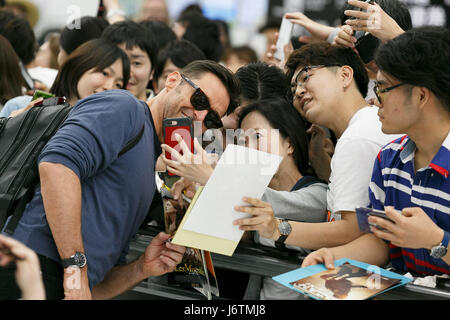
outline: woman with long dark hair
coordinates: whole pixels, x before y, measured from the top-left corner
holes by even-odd
[[[129,60],[125,52],[105,39],[95,39],[85,43],[75,50],[68,58],[61,68],[50,91],[53,94],[60,97],[66,97],[66,101],[73,106],[80,100],[99,92],[116,89],[125,89],[128,82],[130,73],[130,65]],[[7,103],[4,116],[15,116],[31,108],[38,100],[31,102],[27,100],[28,106],[10,108]]]
[[[129,60],[125,52],[105,39],[95,39],[87,42],[82,45],[73,52],[62,66],[50,91],[57,96],[65,96],[70,104],[74,105],[79,100],[96,93],[108,90],[117,89],[125,89],[129,79],[130,69]]]
[[[0,70],[2,71],[2,75],[0,77],[0,110],[7,101],[17,96],[22,95],[22,87],[24,83],[23,77],[22,77],[19,65],[19,60],[13,48],[8,40],[0,34]]]

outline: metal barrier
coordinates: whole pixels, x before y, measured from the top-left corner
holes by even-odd
[[[213,263],[215,267],[249,274],[251,276],[249,283],[258,283],[255,280],[265,277],[271,277],[299,268],[302,262],[303,258],[298,252],[292,251],[279,251],[278,249],[241,241],[233,256],[230,257],[212,253]],[[374,299],[383,300],[427,300],[450,299],[450,279],[441,279],[436,288],[431,288],[410,284],[389,291],[375,297]],[[194,289],[190,290],[172,287],[167,284],[167,278],[164,276],[160,277],[152,277],[143,282],[133,289],[134,291],[168,299],[185,300],[203,300],[206,298]],[[161,231],[151,227],[147,227],[139,232],[135,240],[131,241],[128,259],[133,260],[142,254],[153,238]],[[252,288],[249,286],[243,300],[255,300],[259,295],[259,288]],[[226,297],[221,297],[217,299],[226,299]],[[219,282],[219,290],[221,285]]]

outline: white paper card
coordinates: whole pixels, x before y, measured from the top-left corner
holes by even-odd
[[[232,221],[249,216],[243,213],[234,211],[234,207],[238,205],[249,205],[241,201],[243,197],[248,197],[260,199],[264,193],[273,176],[277,171],[282,159],[280,156],[263,152],[257,150],[230,144],[226,149],[188,218],[183,229],[220,238],[239,242],[244,232],[238,229],[240,228],[232,224]]]
[[[277,49],[274,56],[277,59],[284,62],[285,58],[284,47],[291,42],[292,33],[294,28],[294,24],[289,20],[284,17],[283,18],[279,33],[279,37],[276,45]]]

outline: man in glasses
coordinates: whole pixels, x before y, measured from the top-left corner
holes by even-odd
[[[162,123],[165,118],[187,117],[202,123],[203,129],[220,127],[222,117],[236,107],[240,89],[238,80],[231,72],[217,63],[206,61],[195,61],[180,71],[170,74],[166,82],[166,88],[157,96],[146,103],[125,90],[105,91],[82,100],[74,106],[68,118],[48,143],[39,157],[40,186],[26,209],[12,236],[34,250],[39,255],[47,299],[110,299],[128,290],[146,278],[172,272],[182,258],[186,248],[168,243],[169,235],[162,233],[155,237],[146,250],[137,260],[130,262],[126,260],[130,240],[137,232],[147,215],[155,190],[155,163],[161,152],[161,145],[164,141]],[[14,267],[0,270],[0,299],[16,299],[20,297],[20,291],[14,281]]]
[[[355,208],[369,205],[368,188],[374,160],[379,151],[383,146],[397,137],[385,135],[381,131],[381,124],[377,116],[378,108],[368,105],[364,98],[367,93],[368,76],[360,57],[351,49],[332,45],[326,42],[318,42],[304,46],[293,53],[286,64],[292,76],[291,85],[294,105],[301,115],[315,127],[325,127],[332,131],[338,139],[332,159],[323,149],[317,157],[327,160],[330,170],[329,182],[327,194],[328,222],[314,224],[298,222],[292,222],[292,231],[285,243],[311,249],[318,249],[324,247],[332,247],[350,242],[360,235],[356,219]],[[311,164],[315,160],[310,156]]]
[[[390,261],[395,269],[402,273],[410,272],[416,275],[450,274],[450,252],[449,248],[450,214],[450,94],[449,90],[450,30],[440,27],[423,27],[411,30],[388,42],[379,49],[375,59],[379,68],[376,91],[380,104],[379,115],[384,133],[403,133],[407,134],[389,144],[382,149],[376,158],[370,185],[370,204],[374,209],[385,210],[387,216],[390,220],[374,217],[369,218],[372,233],[366,234],[346,245],[330,249],[319,250],[306,258],[303,266],[321,263],[332,269],[334,260],[344,257],[382,266]]]
[[[412,28],[412,19],[407,5],[401,1],[397,0],[388,0],[362,1],[350,0],[343,5],[340,16],[340,26],[334,29],[328,26],[320,24],[310,19],[301,13],[289,13],[288,16],[292,23],[298,24],[307,29],[312,35],[314,40],[326,40],[333,44],[351,48],[357,51],[361,57],[364,63],[370,79],[367,100],[372,101],[374,97],[372,88],[377,72],[377,67],[374,61],[374,55],[379,45]],[[301,40],[307,41],[308,37],[301,37]]]

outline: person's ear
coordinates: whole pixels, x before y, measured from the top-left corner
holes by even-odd
[[[153,81],[155,72],[155,70],[153,69],[150,74],[149,77],[149,81]]]
[[[158,94],[160,92],[158,84],[158,81],[156,79],[152,79],[151,81],[153,89],[155,94]]]
[[[165,87],[168,90],[166,91],[170,91],[175,88],[176,88],[181,78],[181,76],[179,72],[175,71],[168,75],[166,80]]]
[[[294,145],[292,144],[290,139],[287,139],[286,142],[288,144],[287,153],[289,155],[293,155],[294,151]]]
[[[342,81],[343,87],[344,90],[348,89],[353,81],[354,72],[352,68],[349,66],[342,66],[340,70],[340,77]]]
[[[428,88],[424,87],[413,87],[411,94],[413,100],[417,105],[419,109],[423,110],[424,108],[429,102],[431,98],[431,92]]]

